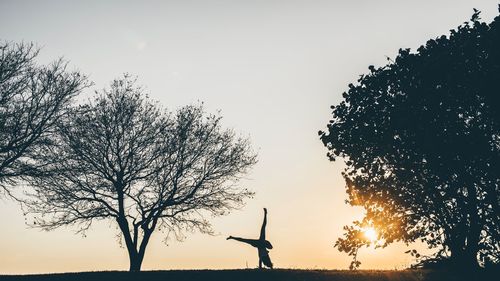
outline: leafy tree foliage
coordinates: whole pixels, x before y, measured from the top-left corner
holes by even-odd
[[[80,231],[85,231],[97,220],[111,220],[116,222],[129,254],[131,272],[140,270],[148,242],[155,231],[172,233],[179,237],[182,230],[198,230],[205,233],[211,233],[210,223],[203,217],[207,215],[222,215],[242,205],[245,198],[252,196],[252,192],[234,185],[256,162],[256,156],[252,151],[248,140],[237,136],[232,130],[223,129],[220,123],[222,117],[204,114],[202,106],[186,106],[173,113],[169,113],[143,95],[140,87],[133,86],[135,81],[126,76],[113,82],[110,89],[97,94],[94,100],[71,111],[66,122],[59,127],[59,145],[46,154],[52,164],[50,172],[41,177],[33,178],[34,195],[27,204],[28,211],[35,216],[35,225],[47,230],[69,225],[76,225]]]
[[[0,43],[0,191],[10,194],[11,188],[21,178],[34,173],[39,173],[42,163],[39,162],[40,151],[51,144],[51,135],[56,124],[64,114],[70,102],[87,85],[85,76],[77,72],[67,72],[65,61],[59,60],[47,66],[39,66],[34,62],[39,52],[32,44]]]
[[[359,248],[374,243],[363,236],[363,228],[370,226],[376,228],[380,239],[375,247],[384,247],[395,241],[412,242],[420,239],[438,250],[435,259],[446,259],[450,264],[469,267],[486,266],[500,263],[500,161],[500,92],[498,84],[500,80],[500,16],[489,24],[480,21],[476,10],[470,22],[466,22],[448,35],[431,40],[414,52],[401,48],[395,60],[380,68],[369,66],[369,74],[361,76],[356,85],[349,84],[349,90],[343,94],[344,99],[339,105],[333,106],[333,117],[326,132],[320,132],[321,139],[329,151],[328,156],[332,161],[339,157],[345,159],[346,167],[343,173],[350,204],[364,207],[366,214],[362,220],[345,227],[345,236],[337,240],[336,247],[354,257],[352,268],[359,266],[356,256]]]

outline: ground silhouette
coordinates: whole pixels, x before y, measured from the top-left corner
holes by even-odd
[[[214,280],[236,280],[241,281],[252,280],[267,281],[265,280],[279,281],[283,280],[290,281],[303,281],[307,280],[316,281],[402,281],[448,281],[471,280],[485,280],[483,281],[495,280],[498,276],[498,272],[488,271],[482,271],[474,275],[466,275],[453,271],[411,270],[396,271],[388,270],[358,270],[354,271],[340,270],[299,270],[281,269],[271,270],[245,269],[243,270],[182,270],[160,271],[127,272],[123,271],[91,272],[35,275],[18,275],[14,276],[0,275],[0,280],[13,281],[22,280],[44,281],[47,280],[55,281],[64,280],[72,281],[89,280],[118,280],[122,281],[135,280],[155,281],[156,280],[171,280],[182,281],[201,280],[205,281]]]

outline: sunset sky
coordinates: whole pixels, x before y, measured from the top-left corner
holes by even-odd
[[[363,210],[345,204],[346,195],[341,174],[342,162],[328,162],[325,149],[317,137],[317,131],[325,127],[331,115],[330,105],[340,102],[342,92],[372,65],[381,66],[396,55],[399,48],[415,48],[429,39],[445,34],[471,17],[474,8],[481,10],[481,18],[489,23],[498,13],[498,0],[436,0],[407,1],[395,0],[305,1],[208,1],[0,1],[0,40],[15,42],[33,42],[42,48],[39,60],[43,64],[62,56],[70,62],[69,69],[77,69],[87,74],[96,85],[84,92],[83,97],[91,95],[93,91],[107,87],[110,81],[126,72],[137,76],[149,95],[171,110],[203,100],[209,112],[221,111],[225,125],[249,137],[259,155],[259,162],[240,185],[256,192],[256,197],[247,201],[246,207],[227,216],[211,219],[217,236],[187,233],[184,241],[169,240],[164,244],[165,234],[155,233],[146,253],[143,269],[211,269],[255,267],[258,261],[256,249],[225,239],[228,235],[257,238],[262,220],[262,207],[269,209],[267,236],[275,248],[269,252],[276,268],[347,269],[351,258],[333,248],[334,241],[343,233],[342,227],[363,216]],[[21,210],[15,202],[0,198],[0,273],[31,273],[129,269],[126,248],[121,248],[116,238],[119,233],[113,221],[98,223],[84,237],[74,234],[75,228],[63,228],[48,232],[27,227]],[[359,254],[362,269],[401,269],[408,266],[413,260],[403,251],[423,246],[397,244],[382,250],[362,248]]]

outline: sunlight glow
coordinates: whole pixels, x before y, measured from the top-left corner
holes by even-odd
[[[369,228],[365,228],[363,232],[364,232],[365,237],[372,242],[374,242],[378,240],[378,235],[374,228],[372,227],[367,227]]]

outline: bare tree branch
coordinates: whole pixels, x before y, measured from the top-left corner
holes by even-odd
[[[63,117],[70,102],[81,90],[89,85],[86,81],[86,77],[78,72],[68,72],[66,63],[60,59],[47,66],[38,66],[34,61],[40,51],[31,44],[24,44],[0,43],[0,190],[12,195],[10,188],[24,177],[43,172],[44,162],[39,160],[43,157],[43,151],[53,144],[53,132],[56,125]]]

